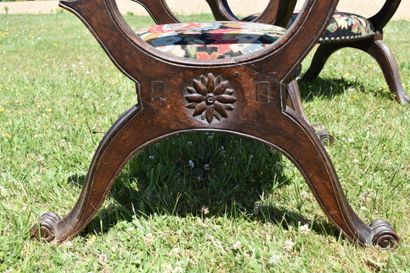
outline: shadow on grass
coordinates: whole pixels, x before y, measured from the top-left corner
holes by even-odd
[[[120,220],[132,221],[132,217],[145,217],[152,214],[161,215],[176,215],[182,217],[189,215],[203,217],[218,217],[222,216],[235,217],[246,215],[251,219],[263,222],[273,222],[286,228],[290,226],[297,226],[311,222],[300,214],[276,207],[254,205],[260,203],[262,194],[286,185],[288,181],[282,171],[282,155],[266,146],[256,141],[230,135],[217,133],[197,133],[180,135],[150,146],[139,154],[126,166],[117,179],[110,196],[114,200],[114,204],[100,211],[98,215],[87,227],[83,234],[106,232]],[[313,224],[313,230],[319,233],[338,234],[329,224],[321,222]],[[68,181],[80,186],[84,183],[84,176],[72,176]]]
[[[370,93],[373,95],[386,98],[391,100],[392,97],[390,93],[385,91],[382,87],[375,90],[371,90],[359,80],[347,80],[343,78],[323,78],[319,77],[314,80],[309,82],[303,81],[299,81],[301,92],[301,94],[303,101],[312,101],[316,97],[322,97],[328,99],[335,97],[343,93],[348,89],[352,88],[357,91],[362,92]]]

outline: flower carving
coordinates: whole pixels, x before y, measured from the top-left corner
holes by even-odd
[[[235,90],[228,88],[229,82],[223,80],[220,76],[216,77],[210,72],[207,76],[201,75],[200,80],[194,79],[193,82],[193,87],[188,87],[187,90],[189,94],[184,98],[188,101],[187,108],[194,109],[193,113],[193,117],[201,115],[201,118],[211,123],[214,117],[218,120],[228,117],[228,111],[232,111],[234,109],[233,104],[238,100],[232,95]]]

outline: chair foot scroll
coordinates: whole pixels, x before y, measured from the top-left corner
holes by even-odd
[[[264,104],[256,108],[262,116],[271,118],[260,118],[260,122],[249,122],[249,120],[239,118],[213,126],[193,120],[187,123],[181,121],[171,126],[169,117],[148,105],[143,109],[139,107],[134,107],[118,120],[105,136],[97,150],[86,178],[83,190],[77,203],[68,215],[62,219],[53,213],[47,213],[42,216],[39,223],[32,228],[31,236],[39,240],[54,243],[60,243],[71,239],[82,231],[95,215],[100,208],[111,188],[117,175],[134,153],[157,140],[179,132],[196,131],[215,131],[235,134],[254,139],[278,149],[288,157],[301,172],[319,204],[328,217],[349,239],[362,245],[374,244],[384,248],[392,248],[398,244],[399,238],[389,223],[382,221],[377,221],[369,226],[364,223],[352,209],[347,201],[331,161],[313,128],[300,113],[289,107],[283,112]]]
[[[393,96],[401,105],[408,105],[410,102],[410,98],[408,94],[406,94],[400,75],[398,66],[394,56],[389,47],[384,42],[382,39],[365,39],[367,40],[330,44],[320,44],[314,56],[311,64],[309,68],[302,78],[305,81],[311,81],[318,77],[318,76],[324,67],[327,61],[331,55],[340,49],[345,48],[352,48],[359,49],[367,53],[377,61],[383,72],[384,77]]]
[[[39,224],[35,225],[31,230],[31,237],[43,241],[54,243],[60,243],[71,239],[80,233],[93,218],[102,205],[106,197],[111,189],[116,177],[123,167],[137,150],[154,141],[155,139],[167,134],[171,130],[166,122],[164,118],[160,118],[156,111],[148,106],[143,109],[136,105],[123,115],[111,128],[101,142],[95,154],[89,170],[86,179],[82,192],[76,204],[69,214],[62,219],[56,214],[49,212],[42,215]]]
[[[399,69],[395,58],[389,47],[385,44],[383,40],[376,40],[371,42],[367,47],[359,46],[359,48],[365,51],[373,57],[377,61],[380,66],[382,70],[387,83],[392,94],[399,103],[403,105],[408,105],[410,102],[410,97],[406,93],[404,89],[400,75]]]
[[[364,245],[374,245],[384,248],[393,248],[399,243],[399,237],[390,225],[384,221],[377,221],[370,225],[366,225],[353,210],[349,204],[346,198],[336,173],[329,157],[321,142],[318,138],[313,129],[300,114],[292,110],[287,110],[288,117],[282,117],[275,121],[275,124],[267,124],[261,125],[265,128],[270,126],[273,133],[266,133],[262,128],[251,131],[261,133],[259,138],[282,151],[295,165],[300,171],[314,194],[316,199],[329,219],[352,241]],[[274,132],[285,132],[285,127],[287,131],[286,135],[277,134]]]
[[[377,220],[370,224],[370,227],[373,231],[373,237],[372,242],[374,246],[377,246],[383,249],[391,249],[397,247],[397,246],[399,242],[399,238],[397,234],[391,225],[387,222],[383,220]]]
[[[39,222],[39,223],[34,225],[32,228],[30,233],[31,237],[36,239],[40,241],[50,242],[54,240],[55,236],[55,227],[56,223],[60,221],[61,219],[58,215],[52,212],[46,212],[40,217]]]

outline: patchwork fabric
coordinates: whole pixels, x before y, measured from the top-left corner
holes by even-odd
[[[184,23],[159,25],[137,31],[142,39],[160,51],[179,57],[202,60],[212,60],[230,58],[248,54],[254,53],[270,46],[286,32],[286,29],[279,27],[266,24],[243,22],[215,22],[211,23]]]
[[[373,26],[370,21],[366,18],[362,16],[350,13],[342,12],[336,12],[333,16],[325,32],[320,39],[319,42],[324,43],[328,43],[337,42],[345,40],[347,41],[358,40],[369,37],[374,35],[375,33]],[[290,27],[296,19],[299,13],[294,13],[291,18],[288,27]]]

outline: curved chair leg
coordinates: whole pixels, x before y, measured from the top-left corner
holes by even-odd
[[[368,53],[377,61],[381,68],[383,72],[385,78],[390,90],[393,94],[395,98],[400,104],[405,105],[410,104],[410,97],[406,93],[403,86],[400,75],[397,63],[393,54],[389,48],[384,42],[383,40],[375,40],[371,42],[366,51]]]
[[[391,225],[384,221],[379,220],[374,222],[369,226],[362,222],[350,206],[347,201],[332,164],[324,148],[309,125],[298,113],[287,110],[289,116],[280,118],[271,125],[269,120],[264,124],[258,124],[258,129],[247,132],[250,134],[261,133],[260,138],[264,140],[282,151],[298,168],[302,173],[322,208],[335,225],[339,227],[348,238],[363,245],[373,244],[385,248],[390,248],[397,245],[399,238]]]
[[[324,67],[327,61],[332,54],[338,50],[343,48],[347,46],[339,44],[338,44],[320,44],[313,57],[312,62],[309,68],[303,76],[302,79],[304,81],[310,81],[316,79]]]
[[[389,47],[380,38],[375,40],[367,40],[347,43],[339,44],[321,44],[315,53],[311,65],[308,70],[304,75],[302,79],[305,81],[309,81],[315,79],[320,73],[328,59],[333,53],[342,48],[349,47],[359,49],[369,54],[377,61],[381,68],[390,90],[393,94],[397,101],[403,105],[406,105],[410,103],[410,98],[405,91],[401,79],[397,63]]]
[[[251,123],[241,119],[227,124],[219,129],[208,128],[208,130],[219,130],[244,135],[255,138],[279,149],[292,160],[304,176],[320,205],[328,216],[343,232],[349,239],[362,244],[374,244],[384,248],[395,247],[399,239],[392,227],[387,222],[379,220],[369,226],[363,223],[348,204],[328,155],[308,123],[295,111],[288,109],[286,113],[278,114],[276,110],[269,107],[261,110],[267,116],[272,116],[272,119],[264,119],[265,122]],[[183,130],[179,125],[170,128],[168,119],[156,112],[149,106],[143,109],[137,107],[133,108],[117,121],[104,138],[97,150],[87,176],[86,182],[78,202],[70,213],[62,219],[53,213],[47,213],[42,216],[39,224],[34,226],[31,231],[32,236],[41,240],[57,243],[68,240],[79,234],[95,215],[111,188],[115,178],[121,169],[128,160],[137,150],[159,138]],[[189,131],[195,131],[192,127]]]
[[[127,112],[114,124],[101,142],[95,154],[86,178],[86,181],[80,197],[75,206],[69,214],[62,219],[54,213],[49,212],[42,215],[39,223],[32,228],[31,233],[32,237],[50,242],[57,243],[69,240],[81,232],[92,219],[98,211],[110,190],[117,175],[128,160],[136,151],[144,145],[161,136],[168,133],[168,124],[159,118],[157,114],[150,108],[137,106],[132,108]]]
[[[287,99],[287,105],[300,114],[303,119],[315,130],[316,134],[319,138],[322,143],[327,146],[334,144],[335,139],[334,138],[323,125],[319,124],[311,124],[307,117],[303,107],[302,102],[299,86],[297,80],[294,80],[288,84],[287,89],[288,96]]]

